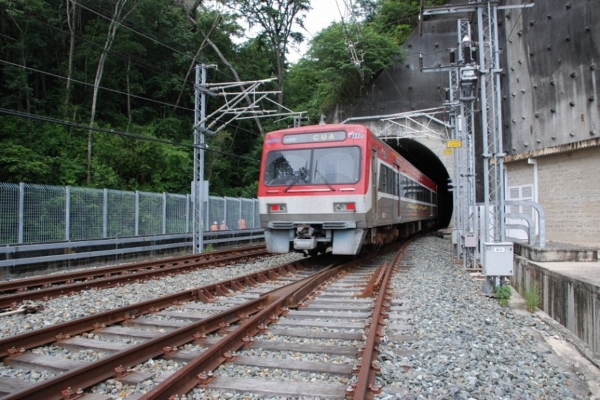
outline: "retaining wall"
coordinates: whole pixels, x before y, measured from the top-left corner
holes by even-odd
[[[549,252],[540,252],[528,246],[515,244],[514,275],[511,281],[516,290],[523,295],[525,291],[537,285],[540,300],[538,307],[555,320],[568,329],[588,345],[596,354],[600,354],[600,287],[597,283],[600,276],[600,266],[597,261],[597,250],[582,249],[581,254],[571,248],[564,251],[553,249]],[[543,262],[536,259],[538,253],[547,261],[552,252],[558,254],[557,259],[562,262]],[[589,261],[591,256],[592,262],[578,262],[577,260]],[[585,276],[582,280],[575,272]],[[524,253],[534,259],[525,258]],[[575,261],[569,261],[565,264],[565,259]]]

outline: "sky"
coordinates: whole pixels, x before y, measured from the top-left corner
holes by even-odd
[[[304,41],[299,48],[289,48],[287,60],[292,63],[297,62],[308,49],[308,42],[321,30],[329,26],[332,22],[341,20],[343,14],[345,19],[348,14],[345,4],[349,0],[311,0],[311,10],[308,11],[304,20],[305,26],[305,31],[299,27],[296,28],[306,37]],[[240,43],[247,39],[239,38],[233,38],[234,42]],[[245,34],[248,36],[254,36],[253,28]],[[223,7],[216,2],[213,5],[217,10]]]
[[[316,34],[321,30],[329,26],[332,22],[341,20],[341,15],[347,16],[347,12],[345,9],[344,0],[311,0],[311,5],[312,9],[307,13],[305,20],[305,26],[306,30],[300,31],[305,35],[305,40],[298,50],[290,48],[288,56],[288,61],[294,63],[298,61],[301,56],[305,53],[308,48],[308,43],[312,38]]]

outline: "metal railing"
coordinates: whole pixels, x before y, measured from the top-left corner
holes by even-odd
[[[26,184],[0,183],[0,245],[88,240],[142,236],[191,233],[192,221],[191,195],[122,191],[113,190]],[[209,196],[203,207],[205,214],[203,230],[208,232],[212,223],[217,222],[219,226],[224,222],[228,229],[238,230],[242,219],[246,229],[260,228],[257,199],[251,199]]]

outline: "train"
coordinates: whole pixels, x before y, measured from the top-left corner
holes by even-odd
[[[261,226],[264,230],[267,251],[274,253],[301,252],[311,255],[328,252],[340,255],[355,255],[365,251],[373,251],[386,244],[434,226],[438,215],[437,188],[435,183],[365,126],[356,124],[322,124],[284,129],[270,132],[264,136],[257,196]]]

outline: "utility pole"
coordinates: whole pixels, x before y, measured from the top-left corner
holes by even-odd
[[[206,130],[205,124],[206,106],[206,95],[217,96],[204,88],[207,78],[207,69],[216,67],[215,66],[202,64],[196,66],[195,90],[194,151],[194,170],[192,186],[193,216],[193,247],[192,249],[194,254],[202,253],[203,249],[203,235],[204,227],[203,208],[204,199],[208,197],[208,186],[204,182],[204,161],[205,139],[204,134]]]
[[[205,224],[206,209],[203,202],[208,202],[208,182],[204,182],[204,158],[206,146],[204,133],[215,135],[230,123],[237,120],[270,117],[294,117],[294,121],[300,123],[305,112],[294,112],[272,100],[269,96],[279,94],[279,91],[261,91],[257,88],[274,80],[275,78],[244,82],[207,83],[207,69],[216,67],[216,65],[201,64],[196,66],[195,88],[194,133],[194,173],[191,187],[193,207],[193,234],[192,253],[197,254],[203,252],[203,235]],[[224,99],[224,104],[208,116],[205,108],[207,96],[218,97]],[[276,106],[283,111],[266,109],[262,102],[270,106]],[[240,105],[244,100],[246,105]]]

